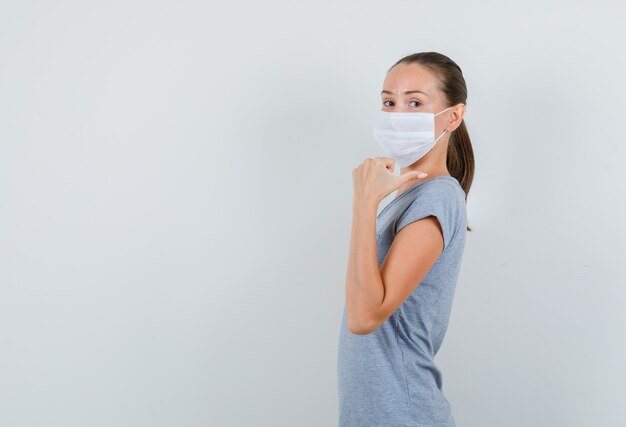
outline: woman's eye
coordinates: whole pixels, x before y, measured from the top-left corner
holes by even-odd
[[[419,105],[414,105],[416,106],[414,107],[420,107],[418,106],[421,105],[422,104],[418,101],[411,101],[411,103],[418,103]]]
[[[389,107],[391,106],[386,104],[389,102],[393,102],[391,101],[387,101],[383,102],[383,105]]]

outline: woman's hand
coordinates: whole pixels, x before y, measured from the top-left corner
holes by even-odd
[[[413,181],[426,177],[426,173],[415,171],[405,173],[399,176],[393,175],[395,160],[388,157],[367,158],[356,168],[352,171],[354,190],[354,199],[361,203],[378,205],[388,194],[397,189],[406,182]]]

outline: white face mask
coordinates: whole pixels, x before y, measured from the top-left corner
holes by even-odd
[[[445,129],[440,136],[435,139],[435,122],[434,117],[453,107],[449,107],[436,114],[429,112],[397,112],[379,111],[373,131],[374,138],[386,152],[389,157],[393,158],[400,167],[406,167],[420,159],[433,148],[438,140],[446,133]]]

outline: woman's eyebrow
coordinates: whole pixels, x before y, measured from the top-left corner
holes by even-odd
[[[414,93],[421,93],[427,96],[429,95],[424,92],[419,90],[413,90],[409,91],[405,91],[404,94],[406,95]],[[393,93],[392,91],[382,90],[380,95],[385,94],[393,95]]]

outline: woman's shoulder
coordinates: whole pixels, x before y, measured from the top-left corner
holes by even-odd
[[[396,225],[396,233],[409,224],[415,221],[432,215],[437,218],[442,228],[444,237],[444,243],[446,247],[466,224],[466,212],[465,193],[456,179],[450,176],[438,176],[422,182],[415,192],[407,203],[406,207],[398,218]]]
[[[441,176],[437,176],[423,181],[420,186],[416,190],[415,197],[424,198],[459,200],[465,201],[465,192],[456,178],[452,176],[445,175]]]

